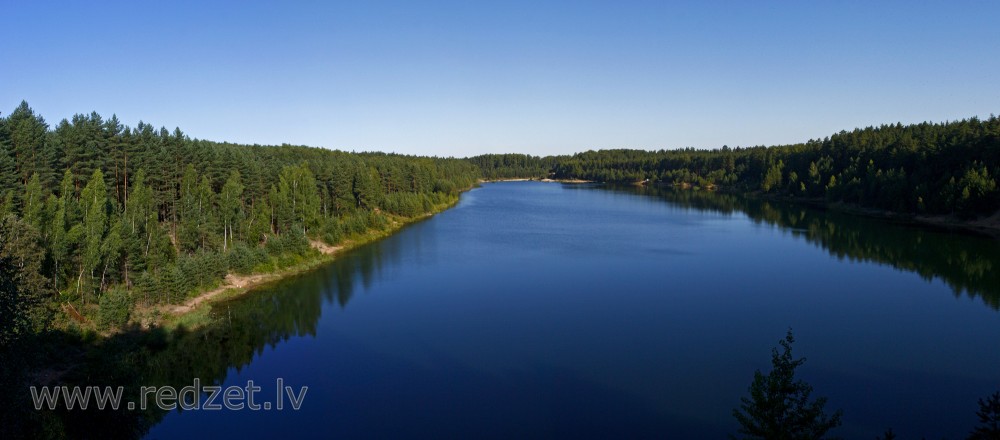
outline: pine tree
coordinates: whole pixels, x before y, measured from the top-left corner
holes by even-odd
[[[20,105],[8,116],[6,124],[10,134],[10,145],[13,152],[19,180],[23,183],[27,182],[31,175],[37,172],[45,172],[49,161],[44,155],[46,151],[44,147],[48,127],[41,115],[36,115],[25,100]]]
[[[0,119],[0,195],[2,195],[15,190],[19,183],[17,168],[11,148],[11,144],[6,127],[6,119]]]
[[[968,438],[970,440],[990,440],[1000,438],[1000,392],[997,392],[985,399],[980,398],[978,402],[979,408],[977,412],[977,416],[980,424],[971,432]]]
[[[841,411],[837,411],[831,416],[826,415],[824,409],[826,402],[824,396],[811,401],[812,386],[803,381],[794,379],[795,369],[805,363],[805,358],[795,359],[792,354],[793,335],[790,329],[784,339],[779,341],[782,353],[776,348],[772,349],[772,371],[766,375],[757,370],[749,390],[751,396],[741,398],[740,409],[733,409],[733,415],[741,425],[740,433],[746,439],[790,440],[822,439],[829,430],[841,425]]]

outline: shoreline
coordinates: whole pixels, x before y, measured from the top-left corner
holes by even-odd
[[[460,200],[460,195],[453,202],[437,206],[431,211],[415,217],[393,217],[388,228],[380,231],[371,230],[359,236],[349,238],[335,245],[329,245],[317,240],[310,240],[310,246],[319,253],[306,261],[272,272],[261,272],[246,274],[228,273],[219,286],[207,290],[189,298],[180,304],[161,304],[135,309],[133,317],[125,328],[113,328],[101,333],[105,337],[125,330],[130,325],[138,325],[144,330],[159,328],[173,330],[181,326],[188,330],[210,323],[209,312],[214,304],[246,296],[263,287],[312,270],[335,261],[338,255],[364,245],[372,243],[395,234],[407,225],[427,219],[457,205]]]
[[[459,202],[461,198],[456,198],[452,203],[435,207],[433,211],[411,218],[394,218],[387,229],[380,231],[370,231],[357,237],[347,239],[335,245],[328,245],[317,240],[310,240],[310,246],[319,253],[306,261],[272,272],[262,272],[246,274],[228,273],[219,286],[207,290],[187,299],[182,304],[161,304],[145,307],[137,307],[129,325],[137,324],[144,329],[161,328],[172,329],[182,325],[186,328],[195,328],[208,322],[208,311],[214,304],[244,296],[262,287],[311,270],[334,261],[339,254],[392,235],[409,224],[426,219],[453,207]],[[757,193],[735,192],[744,196],[806,205],[821,209],[855,215],[878,218],[909,225],[983,235],[1000,239],[1000,211],[989,217],[968,221],[944,215],[932,216],[894,212],[841,203],[828,203],[821,199],[814,199],[773,196]],[[477,183],[534,181],[550,183],[563,183],[572,184],[597,182],[579,179],[504,178],[488,180],[480,179]],[[698,190],[690,185],[669,184],[664,186],[685,190]],[[114,328],[100,333],[106,336],[121,332],[125,328]],[[711,192],[728,192],[724,187],[699,188]]]
[[[571,179],[531,178],[499,178],[497,179],[480,179],[476,181],[479,183],[514,182],[529,181],[552,183],[565,183],[569,184],[592,183],[599,183],[591,180],[575,179]]]
[[[840,202],[831,203],[822,198],[807,198],[765,194],[757,192],[734,191],[714,185],[698,188],[686,183],[678,184],[653,184],[654,186],[667,187],[684,190],[703,190],[707,191],[734,194],[766,200],[779,201],[810,206],[820,209],[843,213],[887,220],[903,224],[943,230],[989,236],[996,239],[1000,239],[1000,210],[989,216],[968,220],[964,220],[952,215],[941,214],[937,215],[931,215],[912,213],[903,213]],[[642,182],[638,182],[634,185],[647,186]]]

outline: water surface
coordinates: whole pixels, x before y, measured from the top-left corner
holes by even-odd
[[[799,374],[829,399],[828,408],[843,408],[845,424],[835,433],[846,438],[871,438],[892,426],[901,437],[960,438],[975,424],[976,399],[1000,389],[1000,316],[998,312],[1000,247],[995,240],[925,229],[798,206],[703,193],[527,182],[491,183],[464,194],[458,206],[381,241],[347,253],[329,266],[213,308],[216,324],[181,341],[185,355],[160,359],[150,373],[178,387],[199,376],[203,381],[242,386],[251,378],[269,392],[278,376],[290,385],[310,387],[300,411],[172,411],[148,433],[148,438],[257,437],[619,437],[720,438],[738,429],[730,413],[747,390],[755,369],[768,369],[771,349],[790,326],[796,332],[795,354],[809,358]]]

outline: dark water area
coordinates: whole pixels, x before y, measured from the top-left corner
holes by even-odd
[[[309,386],[300,410],[182,411],[151,413],[147,438],[229,438],[596,437],[721,438],[738,428],[730,412],[746,393],[755,369],[770,369],[770,351],[790,326],[796,332],[795,355],[809,358],[798,374],[829,400],[827,409],[844,409],[844,425],[833,433],[846,438],[872,438],[891,426],[903,438],[963,438],[976,422],[976,399],[1000,389],[1000,273],[1000,243],[992,239],[933,230],[795,205],[701,192],[524,182],[492,183],[464,194],[458,206],[383,240],[345,253],[330,265],[213,307],[214,325],[192,332],[151,357],[137,381],[187,386],[196,376],[203,383],[243,386],[252,379],[272,401],[277,377],[293,387]]]

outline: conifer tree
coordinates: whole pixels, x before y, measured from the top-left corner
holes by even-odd
[[[832,416],[827,416],[824,409],[826,398],[822,397],[811,400],[812,385],[795,378],[795,370],[805,362],[805,358],[795,359],[792,354],[793,335],[790,329],[784,339],[778,342],[782,349],[780,353],[777,348],[772,349],[772,370],[766,375],[757,370],[749,390],[751,396],[742,398],[740,408],[733,410],[733,415],[741,425],[740,434],[746,439],[788,440],[797,439],[807,440],[824,438],[828,431],[840,425],[841,411],[834,412]]]

